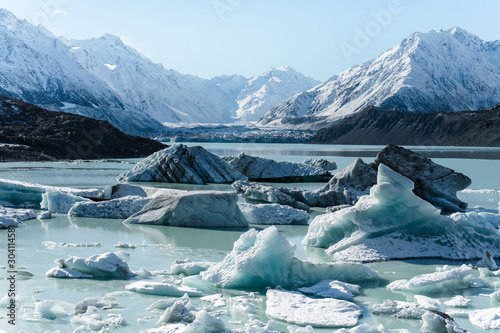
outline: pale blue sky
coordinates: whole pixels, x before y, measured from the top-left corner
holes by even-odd
[[[403,38],[415,31],[425,32],[434,29],[447,29],[458,25],[485,40],[500,40],[500,0],[456,1],[406,0],[348,0],[344,1],[326,0],[152,0],[0,0],[0,6],[33,23],[41,22],[56,35],[80,39],[99,37],[106,33],[117,34],[128,44],[134,47],[156,62],[162,63],[165,67],[206,78],[224,74],[258,75],[272,66],[288,65],[309,76],[323,81],[355,64],[374,58],[387,49],[399,44]],[[360,31],[368,32],[368,36],[360,36]]]

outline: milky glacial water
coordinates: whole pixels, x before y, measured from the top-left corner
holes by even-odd
[[[124,225],[121,220],[81,218],[69,218],[65,215],[55,214],[52,220],[33,220],[23,223],[16,231],[16,259],[18,266],[34,275],[30,278],[17,278],[16,293],[20,296],[15,327],[7,325],[6,309],[0,308],[0,329],[9,332],[43,332],[48,331],[72,332],[76,327],[71,324],[72,306],[87,297],[101,298],[106,295],[113,295],[121,306],[100,312],[105,316],[110,313],[122,315],[128,323],[127,326],[116,328],[115,332],[134,332],[157,327],[155,323],[163,311],[145,310],[155,301],[163,297],[126,292],[125,287],[130,281],[52,279],[45,277],[46,271],[55,266],[54,260],[71,256],[88,257],[92,255],[119,250],[113,246],[119,242],[137,244],[137,248],[122,250],[129,254],[128,264],[131,270],[168,270],[172,261],[189,258],[194,261],[221,261],[232,248],[233,244],[245,230],[212,230],[159,226]],[[40,162],[0,164],[0,177],[42,184],[83,188],[99,188],[116,183],[115,176],[132,168],[136,160],[108,160],[67,163]],[[382,324],[388,328],[405,328],[413,332],[420,332],[421,320],[405,320],[371,314],[370,306],[388,299],[413,301],[413,293],[389,291],[385,286],[392,281],[435,271],[437,267],[445,265],[459,266],[465,262],[422,260],[392,261],[368,264],[382,275],[383,280],[378,283],[362,285],[361,295],[356,297],[356,303],[365,310],[361,321],[374,325]],[[340,169],[352,163],[357,155],[369,163],[382,147],[366,146],[338,146],[286,144],[224,144],[202,143],[207,149],[220,155],[236,154],[240,152],[281,160],[300,161],[307,157],[321,157],[334,160]],[[432,160],[468,175],[474,181],[470,188],[500,190],[500,160],[496,149],[468,148],[422,147],[436,156]],[[266,323],[269,319],[265,314],[265,291],[214,289],[210,293],[222,293],[228,306],[214,309],[230,330],[244,329],[244,324],[249,322]],[[286,238],[297,246],[296,256],[304,260],[327,262],[331,260],[319,249],[302,247],[301,242],[307,232],[307,226],[278,226]],[[463,295],[473,300],[468,310],[496,307],[500,305],[486,296],[495,291],[495,287],[483,287],[424,295],[445,301],[455,295]],[[67,311],[67,315],[54,321],[34,318],[34,303],[38,300],[53,300]],[[459,193],[459,197],[469,203],[469,207],[481,206],[488,211],[497,212],[500,193]],[[7,232],[2,230],[0,234],[0,297],[7,294]],[[232,191],[230,185],[206,185],[150,184],[146,185],[189,190],[209,190]],[[41,244],[47,241],[85,244],[100,243],[100,247],[47,247]],[[289,183],[280,185],[310,189],[316,189],[324,185],[319,183]],[[468,319],[456,317],[458,324],[471,332],[482,331],[471,325]],[[175,280],[179,277],[166,275],[151,277],[150,281]],[[276,329],[285,333],[289,324],[277,321]],[[202,308],[210,304],[192,297],[194,304]],[[252,304],[251,308],[238,306],[245,300]],[[324,209],[314,209],[312,216],[323,213]],[[336,332],[331,329],[314,329],[318,332]],[[253,226],[259,230],[265,226]]]

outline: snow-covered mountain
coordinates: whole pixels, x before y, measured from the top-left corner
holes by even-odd
[[[331,78],[326,82],[312,89],[298,94],[284,101],[267,113],[260,121],[259,125],[272,125],[280,127],[319,128],[362,110],[369,105],[417,113],[440,111],[478,110],[496,105],[500,99],[500,40],[491,42],[484,41],[462,29],[456,27],[446,31],[441,30],[424,33],[415,33],[406,38],[397,46],[385,52],[375,59],[353,67]]]
[[[164,131],[163,123],[229,123],[256,120],[282,100],[320,83],[289,68],[272,68],[262,75],[251,78],[235,75],[219,76],[209,80],[166,69],[162,64],[156,64],[133,48],[124,44],[119,37],[107,34],[102,37],[85,40],[73,40],[54,36],[42,26],[35,27],[25,20],[20,20],[6,10],[0,8],[0,94],[24,100],[50,110],[70,112],[94,118],[107,120],[125,132],[137,134],[147,134]]]

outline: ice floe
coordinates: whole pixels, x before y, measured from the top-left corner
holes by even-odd
[[[199,276],[184,278],[183,282],[189,285],[200,286],[211,284],[219,287],[230,288],[259,289],[280,286],[291,289],[306,286],[310,286],[323,280],[339,280],[348,282],[359,281],[376,280],[380,278],[378,273],[365,265],[350,263],[316,263],[300,260],[294,256],[295,246],[291,243],[273,226],[259,232],[253,229],[245,233],[234,243],[233,250],[220,262],[211,266],[207,271],[201,272]]]
[[[391,316],[396,318],[407,319],[420,319],[426,310],[419,307],[416,303],[412,302],[386,300],[381,304],[376,304],[372,305],[372,310],[373,314],[378,315],[382,315]]]
[[[53,301],[49,300],[42,300],[44,301],[37,302],[35,306],[34,315],[35,318],[41,318],[51,320],[57,320],[65,316],[65,309],[60,306]]]
[[[365,323],[358,326],[351,328],[344,328],[336,331],[336,333],[410,333],[410,331],[406,329],[388,329],[381,324],[376,327],[370,325],[366,323]]]
[[[173,262],[170,267],[171,274],[183,274],[187,276],[196,275],[200,274],[200,272],[207,270],[210,266],[214,264],[213,262],[194,262],[188,259],[183,260],[177,260]]]
[[[331,175],[328,170],[318,167],[302,163],[290,162],[286,161],[278,162],[270,159],[248,155],[242,152],[240,154],[233,156],[226,156],[222,158],[226,161],[250,180],[255,181],[281,181],[290,182],[313,181],[322,181],[331,177]]]
[[[333,298],[351,301],[354,300],[355,295],[359,295],[360,291],[360,286],[340,281],[332,280],[324,280],[312,286],[308,287],[299,288],[298,291],[304,294],[308,295],[312,295],[316,297]]]
[[[134,166],[132,170],[120,175],[117,179],[121,181],[146,182],[187,183],[193,184],[216,183],[229,183],[239,180],[247,179],[243,175],[232,166],[221,158],[216,155],[209,152],[200,146],[193,146],[189,147],[182,144],[175,144],[170,147],[157,152],[149,156]]]
[[[75,256],[69,258],[65,260],[61,259],[56,260],[58,267],[53,268],[46,273],[46,276],[58,278],[98,278],[121,279],[126,279],[135,276],[135,274],[129,270],[127,263],[121,259],[120,259],[118,255],[112,252],[108,252],[106,253],[92,256],[88,258],[75,257]]]
[[[494,256],[500,256],[500,215],[489,213],[456,213],[449,216],[441,216],[439,210],[413,193],[413,182],[380,163],[378,173],[377,184],[371,188],[370,195],[362,196],[354,206],[336,212],[318,216],[311,222],[303,244],[311,246],[327,248],[326,252],[337,260],[348,261],[373,261],[389,259],[418,258],[475,259],[482,258],[486,250]]]
[[[472,324],[477,327],[484,330],[491,329],[500,329],[500,307],[485,309],[471,311],[469,314],[469,319]]]
[[[191,323],[195,320],[195,315],[189,311],[181,300],[178,300],[171,306],[167,308],[160,318],[156,324],[159,325],[182,322],[188,324],[186,323]]]
[[[106,317],[98,313],[98,309],[92,306],[89,306],[86,312],[82,314],[75,315],[71,320],[71,324],[77,328],[73,332],[75,333],[86,332],[104,331],[103,332],[112,330],[118,327],[128,325],[127,321],[119,314],[108,314]]]
[[[448,333],[467,333],[467,331],[463,329],[448,315],[444,313],[436,311],[428,311],[422,315],[423,324],[420,331],[422,333],[441,333],[439,332]]]
[[[39,206],[43,209],[49,210],[54,213],[67,214],[74,205],[78,202],[88,201],[90,200],[70,194],[57,191],[48,191],[42,194],[42,200]]]
[[[465,297],[461,295],[457,295],[455,296],[449,300],[444,302],[444,305],[452,307],[467,307],[468,305],[471,301],[471,299],[465,298]]]
[[[49,249],[59,247],[101,247],[101,243],[68,243],[62,242],[60,243],[52,241],[44,241],[46,242],[42,242],[42,245]]]
[[[37,214],[34,210],[28,209],[22,209],[8,208],[0,206],[0,229],[6,229],[10,227],[17,227],[21,222],[28,220],[37,218]]]
[[[283,290],[275,290],[269,289],[266,294],[267,298],[266,305],[266,314],[270,317],[294,324],[303,325],[310,325],[314,327],[348,327],[355,326],[363,311],[359,306],[351,302],[329,298],[321,299],[312,299],[298,292]]]
[[[275,225],[294,224],[307,224],[310,216],[306,211],[293,208],[289,206],[277,204],[258,204],[238,203],[239,208],[248,220],[250,224],[260,224],[267,225],[271,224]]]
[[[124,223],[139,224],[150,224],[189,227],[244,227],[248,226],[248,222],[237,206],[238,196],[234,193],[210,191],[186,191],[168,190],[156,196],[139,211],[124,221]]]
[[[171,284],[172,283],[158,282],[141,281],[137,281],[130,284],[125,287],[127,291],[132,291],[145,294],[149,294],[165,296],[178,297],[182,296],[186,294],[191,297],[199,297],[203,293],[196,289],[184,286]]]
[[[151,306],[146,309],[149,310],[156,309],[163,310],[164,310],[174,305],[175,302],[182,301],[183,305],[189,310],[193,310],[195,308],[194,307],[188,294],[186,293],[181,297],[173,299],[170,298],[166,299],[162,299],[154,302]],[[203,297],[199,299],[203,300],[205,298]],[[204,296],[207,297],[211,297],[209,296]]]
[[[128,196],[120,198],[114,199],[107,201],[101,201],[97,202],[91,201],[83,201],[75,203],[68,212],[69,216],[81,217],[106,218],[125,219],[140,211],[146,204],[152,200],[151,198],[135,196]]]
[[[321,168],[328,171],[332,171],[337,169],[337,164],[333,161],[329,161],[325,159],[318,159],[307,157],[303,162],[304,164],[316,167]]]
[[[115,297],[106,296],[99,300],[96,298],[87,298],[79,302],[74,306],[73,311],[74,315],[86,313],[89,307],[94,307],[98,309],[109,309],[120,306]]]

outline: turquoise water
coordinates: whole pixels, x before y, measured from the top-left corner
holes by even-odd
[[[21,298],[15,330],[5,324],[5,309],[0,309],[0,330],[36,332],[52,331],[71,332],[76,328],[70,322],[72,315],[67,315],[56,321],[40,320],[33,317],[34,300],[53,300],[64,308],[71,309],[73,305],[87,297],[101,298],[112,292],[121,306],[104,312],[121,314],[130,325],[115,329],[116,332],[136,332],[154,327],[162,312],[146,310],[152,303],[162,297],[124,292],[129,281],[79,280],[64,280],[45,278],[46,271],[55,266],[54,260],[71,256],[87,257],[106,252],[119,250],[112,246],[120,242],[136,244],[137,248],[123,250],[129,254],[128,264],[134,272],[142,268],[149,270],[168,270],[172,261],[187,258],[196,261],[220,261],[232,248],[234,242],[245,230],[211,230],[157,226],[123,225],[121,220],[81,218],[69,218],[64,215],[54,214],[54,218],[46,221],[34,220],[25,222],[16,231],[17,264],[34,275],[30,278],[18,279],[16,289]],[[137,160],[108,160],[104,161],[82,161],[73,163],[53,162],[9,163],[0,164],[0,177],[34,183],[82,188],[102,188],[107,185],[116,183],[115,177],[124,171],[131,169]],[[437,260],[414,260],[373,263],[369,265],[381,274],[384,280],[377,285],[365,285],[355,301],[365,310],[361,323],[382,324],[389,328],[406,328],[413,332],[419,332],[421,324],[419,320],[403,320],[371,315],[369,305],[381,303],[386,299],[399,300],[412,300],[412,293],[392,292],[384,287],[391,281],[435,271],[436,267],[444,265],[460,266],[463,262],[449,262]],[[365,161],[370,162],[381,147],[348,147],[309,145],[249,144],[204,144],[206,148],[220,155],[236,154],[241,151],[278,160],[301,161],[307,157],[322,157],[334,160],[340,169],[352,163],[357,155],[362,155]],[[245,323],[255,319],[265,323],[270,319],[265,316],[265,296],[237,290],[214,290],[227,298],[228,304],[219,315],[225,322],[228,329],[243,329]],[[491,159],[449,158],[440,157],[433,160],[466,174],[473,180],[472,189],[491,189],[500,190],[500,160]],[[305,248],[300,244],[307,231],[307,226],[278,226],[286,238],[297,246],[296,255],[300,259],[321,262],[330,261],[321,249]],[[472,300],[470,309],[479,309],[499,306],[484,295],[494,292],[493,286],[448,292],[428,296],[446,300],[457,294],[464,295]],[[470,207],[480,205],[488,210],[497,212],[500,194],[459,193],[460,198],[468,202]],[[6,267],[7,263],[7,231],[0,231],[0,286],[0,298],[7,293]],[[149,185],[190,190],[212,190],[231,191],[230,185],[215,185],[147,184]],[[100,243],[100,247],[62,247],[48,248],[41,243],[47,241],[85,244],[90,243]],[[250,314],[238,309],[236,296],[244,297],[256,306]],[[310,189],[316,189],[324,185],[319,183],[290,183],[281,185]],[[459,324],[472,332],[480,332],[465,318],[455,318]],[[287,332],[287,323],[277,322],[277,330]],[[150,279],[156,281],[173,278],[169,276],[156,276]],[[470,148],[463,148],[464,156],[471,157]],[[192,299],[200,307],[208,304],[198,299]],[[336,329],[317,329],[318,332],[334,332]],[[315,209],[313,215],[322,213],[324,209]],[[453,148],[454,155],[461,150]],[[344,156],[353,151],[353,156]],[[439,151],[447,151],[441,147]]]

